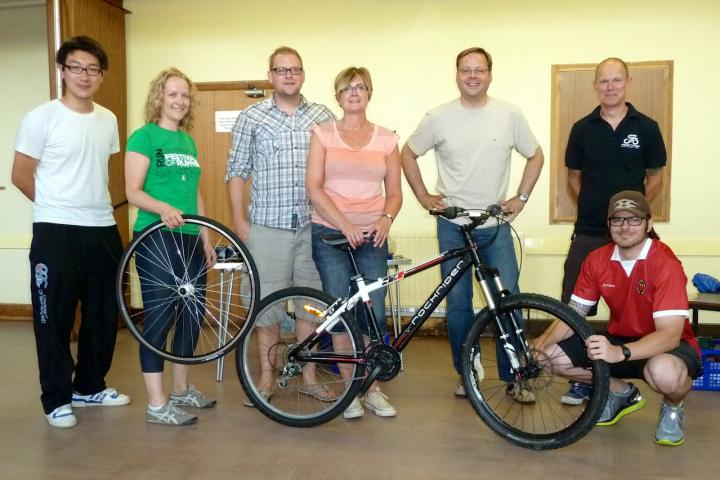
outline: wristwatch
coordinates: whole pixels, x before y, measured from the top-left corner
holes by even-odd
[[[624,361],[628,361],[630,358],[632,354],[631,350],[625,345],[622,345],[621,347],[623,355],[624,355]]]
[[[526,203],[529,199],[529,195],[525,193],[518,193],[517,196],[520,201],[524,203]]]

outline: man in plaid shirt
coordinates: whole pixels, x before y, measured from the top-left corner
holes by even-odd
[[[229,192],[235,231],[250,250],[260,273],[260,296],[264,297],[280,289],[292,286],[303,286],[321,289],[321,283],[312,257],[310,226],[310,204],[305,191],[306,162],[312,128],[318,124],[333,120],[334,116],[326,106],[306,101],[300,92],[305,79],[301,56],[296,50],[283,46],[276,49],[269,58],[268,79],[275,89],[272,97],[249,107],[240,113],[232,131],[233,138],[228,160],[226,180]],[[270,397],[272,378],[261,379],[261,388]],[[249,211],[245,191],[251,176]],[[298,322],[297,329],[302,331],[304,322]],[[305,371],[304,379],[306,383],[311,380]],[[310,323],[307,334],[313,328]]]

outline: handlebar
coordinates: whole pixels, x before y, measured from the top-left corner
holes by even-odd
[[[454,219],[458,217],[467,217],[473,220],[479,220],[482,225],[488,218],[493,217],[499,218],[505,215],[500,205],[492,204],[484,209],[475,209],[473,210],[455,206],[447,207],[441,210],[430,210],[429,213],[435,216],[441,216],[448,219]]]

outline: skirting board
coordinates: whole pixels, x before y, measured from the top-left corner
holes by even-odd
[[[0,320],[21,320],[32,321],[32,305],[28,304],[8,304],[0,303]]]

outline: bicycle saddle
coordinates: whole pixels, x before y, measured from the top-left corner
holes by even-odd
[[[348,239],[341,233],[337,234],[320,234],[321,241],[327,245],[339,248],[350,246],[349,245]],[[372,235],[365,233],[364,237],[366,241],[371,241],[374,239],[374,235]]]

